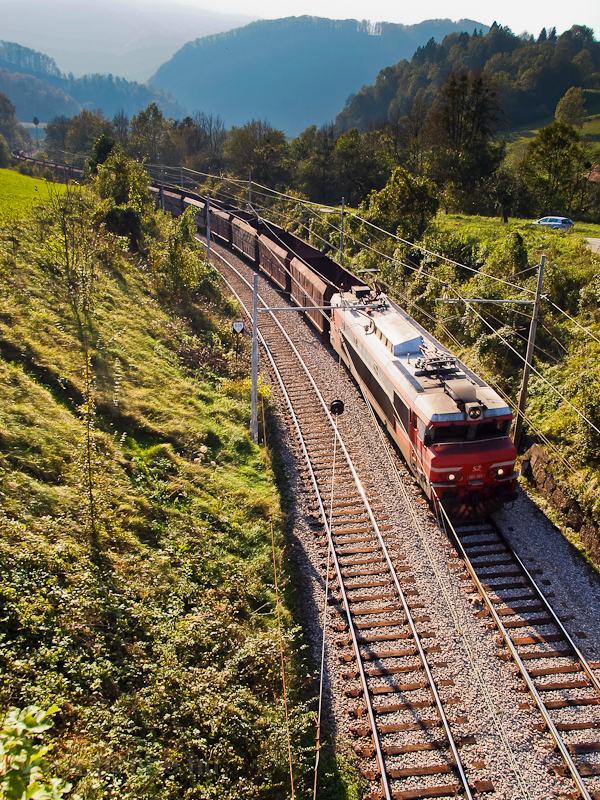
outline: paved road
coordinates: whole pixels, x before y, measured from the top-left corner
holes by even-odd
[[[600,238],[587,238],[587,240],[593,252],[598,253],[600,253]]]

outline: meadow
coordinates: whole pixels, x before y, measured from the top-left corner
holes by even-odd
[[[65,187],[61,184],[54,184],[37,178],[33,178],[8,169],[0,169],[0,214],[14,216],[21,216],[30,214],[37,205],[48,202],[50,195],[50,188],[55,192],[62,192]]]

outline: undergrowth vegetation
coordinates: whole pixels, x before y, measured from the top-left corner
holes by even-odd
[[[279,649],[272,540],[279,579],[296,797],[304,797],[310,775],[312,721],[307,666],[285,559],[282,514],[269,456],[249,439],[248,347],[236,354],[231,324],[237,306],[222,296],[215,272],[206,263],[187,216],[175,221],[154,213],[136,164],[105,165],[95,188],[72,187],[50,193],[48,202],[27,219],[5,214],[0,221],[0,713],[12,707],[57,708],[49,741],[54,745],[46,778],[69,782],[80,798],[283,798],[289,794],[289,769]],[[329,787],[338,784],[337,766],[330,765]]]

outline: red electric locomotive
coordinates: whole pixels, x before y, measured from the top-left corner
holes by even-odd
[[[364,388],[375,410],[400,449],[427,496],[442,505],[452,519],[465,519],[481,517],[516,499],[515,447],[509,436],[512,414],[503,399],[489,386],[456,358],[403,310],[382,294],[373,297],[367,287],[355,287],[350,293],[336,294],[332,299],[331,342],[356,379]],[[371,303],[368,309],[356,307]]]
[[[333,313],[307,310],[306,317],[323,335],[329,332],[332,344],[361,386],[430,500],[443,506],[449,516],[455,519],[479,518],[516,499],[515,448],[509,436],[512,418],[511,411],[495,391],[457,359],[412,318],[383,294],[374,295],[355,275],[296,236],[250,213],[211,200],[211,230],[216,239],[239,251],[289,295],[291,301],[300,306],[335,306]],[[191,205],[200,231],[206,228],[206,198],[173,189],[162,192],[162,202],[175,216]],[[160,190],[156,188],[157,203],[161,202]]]

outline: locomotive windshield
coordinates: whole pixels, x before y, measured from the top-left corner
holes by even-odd
[[[427,428],[428,440],[427,444],[435,444],[453,442],[458,442],[479,440],[509,435],[511,420],[500,420],[492,419],[490,420],[485,420],[477,424],[455,424],[430,426]]]

